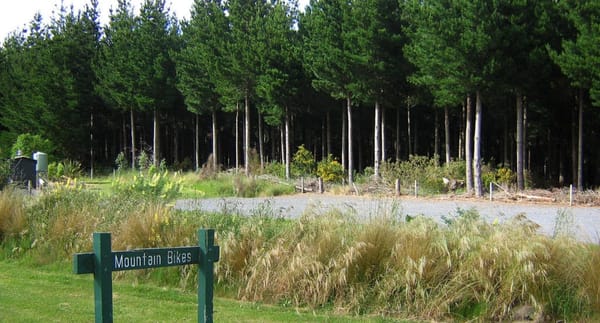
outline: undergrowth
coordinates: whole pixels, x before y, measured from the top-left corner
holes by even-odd
[[[513,320],[516,307],[530,306],[536,314],[555,319],[580,320],[596,320],[600,312],[600,251],[599,246],[577,242],[563,231],[554,237],[537,234],[535,226],[523,215],[502,223],[487,223],[473,210],[459,210],[442,224],[425,217],[404,217],[394,205],[382,208],[366,220],[338,210],[323,212],[317,205],[295,221],[277,217],[268,204],[257,208],[252,216],[241,216],[231,212],[213,214],[177,211],[159,200],[103,194],[66,185],[32,200],[16,191],[3,191],[0,195],[0,259],[19,258],[46,264],[69,262],[74,253],[92,251],[91,232],[112,232],[113,249],[196,245],[198,228],[214,228],[221,251],[220,261],[216,265],[217,294],[262,303],[332,309],[337,312],[429,320]],[[119,279],[152,280],[160,284],[196,289],[196,270],[194,266],[124,272],[114,275]]]

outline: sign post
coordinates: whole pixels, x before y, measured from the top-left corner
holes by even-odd
[[[198,264],[198,322],[213,323],[214,262],[219,261],[220,246],[214,246],[214,229],[202,229],[198,231],[199,246],[191,247],[155,248],[112,252],[111,247],[111,233],[93,233],[93,253],[82,253],[74,255],[74,274],[94,274],[95,316],[95,322],[113,322],[112,285],[112,271],[133,270],[194,264]]]

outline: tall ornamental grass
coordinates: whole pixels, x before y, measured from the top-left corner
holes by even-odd
[[[218,276],[220,281],[241,281],[237,295],[242,299],[300,306],[333,307],[336,311],[359,314],[365,313],[438,320],[459,319],[507,320],[517,318],[516,310],[523,307],[533,308],[531,318],[583,318],[599,314],[598,246],[583,244],[567,237],[553,238],[535,233],[536,227],[523,216],[504,223],[491,224],[481,220],[474,211],[462,211],[446,226],[424,217],[417,217],[408,222],[400,221],[397,217],[385,215],[374,217],[366,223],[358,223],[355,218],[334,211],[316,216],[308,214],[269,240],[262,239],[260,228],[221,235],[223,262],[219,264]]]

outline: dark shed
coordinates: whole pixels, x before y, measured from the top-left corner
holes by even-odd
[[[15,158],[11,161],[11,174],[10,181],[15,184],[20,185],[27,187],[29,181],[34,189],[36,186],[36,165],[37,161],[27,157],[20,156]]]

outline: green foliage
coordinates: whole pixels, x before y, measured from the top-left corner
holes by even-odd
[[[128,163],[124,152],[119,152],[115,160],[115,162],[118,171],[122,171],[128,168]]]
[[[252,197],[275,196],[293,193],[294,189],[293,186],[272,183],[268,181],[257,179],[253,177],[239,176],[234,176],[233,181],[234,194],[238,197]]]
[[[11,173],[11,169],[10,164],[11,164],[10,160],[0,160],[0,190],[2,190],[8,183]]]
[[[447,166],[439,166],[435,157],[431,158],[424,156],[419,156],[411,155],[408,161],[404,161],[393,163],[383,163],[381,169],[381,175],[384,180],[389,183],[394,183],[395,179],[400,179],[402,187],[412,188],[416,180],[419,187],[419,191],[426,193],[433,194],[445,192],[446,188],[443,182],[443,177],[460,181],[464,179],[464,166],[464,162],[454,162]]]
[[[54,145],[50,140],[43,138],[39,135],[34,135],[27,133],[18,136],[16,140],[11,149],[11,155],[15,157],[20,150],[22,156],[27,156],[32,158],[33,153],[38,151],[43,152],[50,154],[54,152]]]
[[[577,87],[583,90],[588,90],[592,101],[595,106],[600,106],[600,68],[596,62],[599,54],[597,45],[600,40],[600,25],[597,23],[600,18],[600,6],[596,1],[588,0],[583,1],[562,3],[560,9],[562,9],[563,18],[566,18],[576,30],[574,37],[563,37],[561,40],[561,52],[551,51],[552,59],[559,65],[562,71],[569,79],[573,86]]]
[[[495,183],[506,186],[509,186],[516,183],[516,175],[510,168],[503,167],[496,169],[490,169],[490,167],[486,167],[487,169],[483,172],[482,177],[483,184],[485,188],[489,187],[490,183]]]
[[[141,171],[145,171],[149,169],[153,164],[153,162],[149,156],[145,151],[142,151],[138,156],[138,162],[137,160],[138,169]]]
[[[292,170],[295,176],[310,176],[314,175],[316,163],[312,152],[305,148],[304,145],[300,145],[297,151],[294,155],[292,159]]]
[[[66,262],[49,266],[37,266],[25,261],[0,261],[0,288],[2,292],[3,307],[2,318],[11,318],[11,321],[24,322],[54,321],[63,322],[82,322],[94,320],[93,295],[89,275],[75,275],[70,271],[71,264]],[[195,266],[180,266],[122,273],[114,277],[113,283],[115,294],[115,321],[126,320],[132,322],[146,321],[148,317],[159,322],[177,322],[194,321],[197,298],[196,283],[184,286],[165,283],[159,275],[168,275],[175,276],[176,280],[183,276],[195,277]],[[379,317],[357,317],[335,314],[326,308],[317,310],[298,308],[285,308],[235,300],[230,298],[224,298],[224,292],[218,289],[214,299],[214,322],[236,322],[240,320],[258,322],[299,322],[314,321],[336,323],[374,323],[395,322]],[[135,272],[147,272],[150,279],[145,279]],[[67,302],[71,311],[62,309]]]
[[[179,196],[181,189],[181,182],[176,173],[174,175],[170,175],[168,171],[162,172],[146,173],[142,172],[134,176],[132,180],[125,179],[120,177],[113,181],[113,188],[116,193],[126,197],[130,195],[144,198],[166,200],[171,200]]]
[[[178,171],[187,171],[192,170],[193,166],[192,160],[188,157],[185,157],[182,161],[174,163],[172,168]],[[161,160],[161,165],[164,161],[165,160]]]
[[[344,177],[344,170],[342,165],[335,159],[330,155],[325,159],[320,161],[317,165],[317,169],[316,173],[318,177],[322,178],[324,182],[333,182],[338,183],[343,181]]]
[[[83,174],[83,170],[80,162],[71,160],[66,160],[59,162],[53,162],[48,165],[48,178],[54,181],[61,180],[65,177],[73,179],[81,177]]]
[[[281,178],[285,178],[285,164],[284,164],[280,162],[271,162],[267,164],[266,165],[264,171],[267,175],[268,174]]]
[[[241,175],[228,175],[220,174],[214,178],[197,180],[190,184],[196,194],[205,197],[219,197],[234,196],[243,197],[276,196],[294,193],[294,186],[281,183],[274,183],[267,179],[252,177],[248,177]]]

